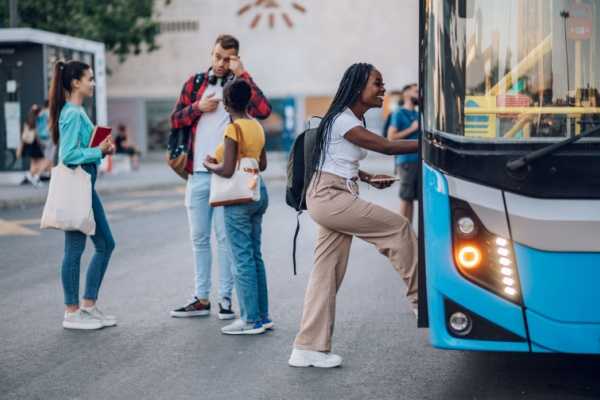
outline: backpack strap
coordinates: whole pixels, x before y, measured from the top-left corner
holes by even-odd
[[[196,101],[196,97],[200,88],[204,82],[206,78],[206,74],[204,73],[199,73],[195,75],[194,82],[193,91],[192,89],[191,98],[192,102]]]
[[[231,123],[234,127],[236,132],[237,142],[237,160],[236,158],[237,169],[239,169],[241,161],[242,155],[242,148],[244,145],[243,133],[240,125],[235,122],[232,121]]]
[[[303,211],[300,209],[297,213],[297,224],[294,235],[293,244],[293,271],[294,275],[297,275],[296,251],[297,249],[297,241],[300,229],[300,222],[299,218]]]

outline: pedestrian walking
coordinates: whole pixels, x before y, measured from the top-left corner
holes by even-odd
[[[83,301],[80,308],[79,295],[80,263],[86,242],[86,235],[79,231],[66,231],[64,253],[61,272],[66,308],[63,323],[63,328],[88,330],[99,329],[106,326],[113,326],[117,324],[116,317],[104,314],[96,305],[99,290],[115,245],[108,221],[105,214],[101,200],[95,189],[98,166],[103,156],[114,153],[115,149],[110,137],[104,140],[98,147],[89,148],[94,126],[86,114],[82,105],[85,99],[93,97],[95,84],[93,71],[89,65],[79,61],[59,62],[55,64],[50,90],[49,117],[51,134],[54,142],[59,148],[59,162],[68,167],[80,166],[91,176],[92,190],[92,207],[96,228],[95,233],[91,238],[96,250],[87,271]]]
[[[330,352],[335,318],[336,294],[340,287],[346,271],[351,243],[354,236],[373,244],[391,263],[400,274],[408,287],[407,297],[416,311],[417,303],[417,277],[416,273],[417,255],[416,239],[407,219],[398,214],[360,198],[357,181],[361,180],[379,189],[391,186],[395,178],[385,175],[373,175],[359,169],[360,160],[365,158],[368,150],[390,155],[415,152],[417,148],[417,141],[391,141],[364,128],[364,115],[368,109],[382,107],[385,91],[382,74],[370,64],[359,63],[351,65],[345,72],[332,103],[317,130],[313,156],[313,176],[307,191],[306,200],[308,212],[318,225],[318,235],[314,258],[314,266],[306,291],[300,331],[296,337],[289,364],[296,367],[335,367],[341,365],[343,358]]]
[[[223,206],[226,232],[232,255],[232,268],[240,310],[240,318],[221,329],[224,334],[259,334],[273,328],[273,323],[269,317],[267,280],[265,267],[261,251],[262,220],[268,206],[268,193],[263,179],[258,178],[260,189],[260,200],[247,203]],[[262,126],[248,115],[248,107],[252,93],[252,87],[244,80],[236,79],[224,87],[223,96],[225,109],[230,113],[231,121],[225,131],[224,144],[219,145],[214,158],[208,155],[203,164],[210,172],[230,179],[242,157],[257,159],[260,172],[264,171],[268,165],[265,149],[265,134]]]
[[[17,157],[28,158],[30,161],[30,165],[22,183],[30,183],[35,187],[42,187],[40,176],[46,167],[42,145],[38,133],[36,122],[41,109],[37,104],[33,104],[28,113],[23,128],[21,135],[21,143],[17,153]]]
[[[45,163],[44,169],[41,173],[42,180],[46,180],[49,178],[51,169],[53,166],[56,153],[56,147],[53,142],[50,133],[48,123],[49,125],[49,103],[46,99],[42,108],[37,118],[36,123],[37,132],[41,143],[44,155]]]
[[[418,105],[418,88],[417,84],[409,84],[402,89],[402,96],[401,106],[393,112],[388,131],[388,137],[392,140],[401,140],[405,139],[414,140],[418,139],[420,135],[419,122],[419,114],[416,108]],[[400,214],[406,218],[412,223],[414,210],[413,204],[418,197],[418,155],[414,153],[412,154],[400,154],[395,157],[395,166],[396,174],[400,179],[399,198],[400,196]]]
[[[223,86],[230,80],[234,78],[244,79],[250,85],[252,94],[248,108],[248,115],[258,118],[267,118],[271,111],[271,106],[244,67],[239,56],[239,41],[231,35],[219,35],[211,52],[211,67],[205,72],[192,76],[185,82],[171,118],[172,129],[191,127],[191,139],[187,148],[188,158],[186,170],[189,174],[186,190],[185,200],[193,247],[196,277],[194,298],[189,304],[171,311],[172,317],[186,317],[205,316],[210,314],[211,305],[210,301],[212,256],[211,251],[211,229],[214,222],[220,271],[219,306],[219,319],[235,319],[231,304],[231,295],[234,283],[231,267],[231,255],[227,243],[223,207],[213,209],[209,204],[211,174],[203,164],[206,156],[214,153],[219,143],[223,142],[223,133],[229,122],[229,116],[222,103]]]

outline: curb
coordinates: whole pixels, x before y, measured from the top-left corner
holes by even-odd
[[[141,190],[149,190],[166,189],[185,185],[185,181],[181,180],[180,181],[166,182],[152,183],[141,185],[120,187],[119,185],[97,188],[97,192],[101,195],[108,195],[116,193],[123,193]],[[40,195],[34,195],[17,199],[12,199],[6,200],[0,199],[0,211],[3,211],[15,209],[25,209],[30,208],[44,204],[47,195],[47,191],[38,193]],[[264,179],[269,182],[280,181],[286,181],[286,176],[271,176]]]

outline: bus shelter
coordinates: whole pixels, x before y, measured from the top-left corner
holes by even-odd
[[[107,124],[107,114],[105,47],[103,43],[27,28],[13,28],[9,29],[0,29],[0,171],[21,170],[26,164],[15,159],[16,151],[19,145],[21,129],[28,112],[33,104],[42,105],[47,100],[55,62],[59,60],[77,60],[90,64],[95,71],[96,91],[94,98],[84,105],[92,121],[98,124]]]

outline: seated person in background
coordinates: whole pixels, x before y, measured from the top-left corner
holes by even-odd
[[[125,154],[129,155],[132,164],[132,168],[136,171],[139,167],[139,157],[141,153],[129,139],[129,138],[126,126],[123,124],[119,124],[116,137],[115,138],[116,154]]]

